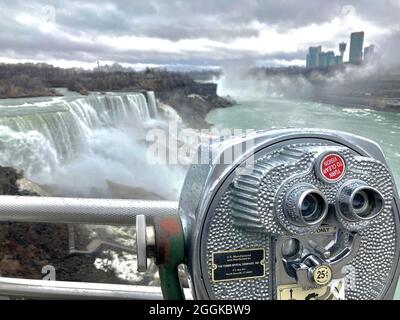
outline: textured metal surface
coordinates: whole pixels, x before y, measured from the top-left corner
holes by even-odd
[[[257,224],[248,229],[255,229],[272,234],[283,234],[287,232],[295,234],[304,234],[318,230],[319,225],[306,227],[297,226],[288,220],[284,212],[284,202],[287,192],[295,186],[304,183],[310,184],[318,188],[325,196],[329,204],[335,205],[336,198],[339,189],[345,181],[356,179],[362,180],[369,185],[380,190],[385,194],[386,212],[390,211],[393,194],[393,188],[390,174],[383,164],[373,159],[357,156],[347,148],[337,147],[309,146],[303,147],[303,153],[298,153],[302,149],[295,145],[289,148],[282,149],[283,158],[280,152],[275,151],[257,160],[255,166],[255,173],[237,177],[232,184],[233,193],[231,203],[233,224],[244,228],[248,228],[246,224]],[[349,166],[343,181],[333,184],[328,184],[318,178],[313,169],[313,161],[326,150],[341,152],[348,162]],[[240,218],[238,218],[236,203],[238,198],[237,187],[244,180],[249,180],[249,176],[262,176],[254,187],[252,197],[247,196],[246,201],[250,204],[241,206]],[[338,217],[343,226],[350,231],[356,231],[373,223],[374,219],[357,223],[352,223]],[[301,156],[288,159],[287,155],[289,150],[293,150],[293,154],[296,152]],[[263,166],[265,170],[258,169]]]
[[[178,203],[173,201],[155,201],[133,200],[95,199],[59,198],[8,196],[0,196],[0,221],[31,222],[64,223],[95,224],[120,225],[134,225],[136,216],[141,214],[147,216],[159,216],[176,214],[178,210]]]
[[[348,266],[355,267],[357,286],[346,291],[346,298],[351,299],[373,299],[382,298],[394,274],[397,264],[396,255],[398,241],[395,228],[396,218],[391,205],[394,191],[391,175],[385,165],[376,160],[360,156],[348,148],[333,146],[326,147],[313,144],[303,145],[292,144],[291,146],[277,149],[262,156],[256,161],[253,172],[235,177],[226,190],[216,199],[217,205],[211,209],[212,214],[205,222],[204,232],[207,236],[202,242],[205,246],[207,270],[206,286],[211,288],[210,297],[220,299],[273,299],[272,281],[270,269],[264,279],[250,279],[242,281],[229,281],[221,283],[213,283],[211,279],[211,260],[212,252],[235,249],[256,248],[266,248],[267,260],[273,258],[268,251],[271,246],[271,235],[309,234],[318,230],[312,227],[303,228],[295,226],[286,219],[283,210],[284,194],[297,183],[310,183],[318,187],[332,206],[335,202],[337,192],[343,182],[352,179],[359,179],[384,193],[386,206],[382,213],[370,221],[355,224],[338,217],[339,225],[345,232],[356,231],[361,235],[361,244],[356,256]],[[313,170],[314,159],[327,150],[340,152],[348,163],[348,169],[343,180],[335,184],[328,184],[320,180]]]
[[[252,135],[241,137],[242,140],[252,139],[253,143],[250,146],[250,150],[244,149],[242,154],[234,153],[234,158],[232,164],[228,167],[220,165],[191,165],[189,169],[179,203],[179,211],[183,223],[186,241],[186,253],[189,275],[195,298],[204,299],[210,299],[209,290],[204,282],[202,277],[204,264],[203,257],[202,238],[204,224],[207,217],[210,204],[214,196],[225,182],[225,178],[234,170],[236,163],[240,164],[256,152],[277,146],[286,144],[286,141],[307,139],[321,142],[327,139],[333,144],[347,146],[359,153],[372,157],[385,163],[385,159],[379,146],[375,143],[369,140],[347,133],[329,130],[313,129],[291,129],[263,130],[257,131]],[[224,163],[218,161],[222,156],[224,150],[237,142],[233,141],[225,141],[225,145],[219,147],[219,152],[214,146],[208,146],[216,156],[216,163]],[[193,185],[190,181],[196,181],[196,192],[185,192],[189,186]],[[390,289],[394,292],[394,288]]]
[[[355,225],[335,218],[335,222],[345,235],[351,232],[357,232],[361,237],[356,246],[359,250],[349,266],[356,269],[356,278],[357,286],[347,290],[346,297],[350,299],[378,299],[392,297],[398,273],[398,258],[399,252],[397,231],[394,227],[398,224],[397,191],[382,152],[378,145],[371,141],[349,134],[328,130],[292,129],[258,132],[252,137],[241,137],[241,139],[255,139],[253,151],[257,159],[252,173],[246,177],[246,172],[238,176],[234,166],[241,163],[253,152],[245,152],[237,157],[231,165],[216,165],[203,171],[208,173],[201,177],[188,175],[187,184],[193,179],[201,182],[202,190],[197,192],[196,203],[192,203],[190,214],[192,222],[186,232],[191,235],[187,250],[194,253],[188,260],[194,292],[197,298],[240,299],[276,299],[274,290],[276,283],[274,266],[271,261],[265,279],[250,279],[212,283],[210,269],[212,252],[219,251],[261,247],[266,249],[267,259],[274,261],[274,246],[276,237],[292,235],[299,237],[318,230],[295,229],[285,223],[284,217],[278,218],[280,212],[274,210],[277,202],[282,203],[283,196],[288,188],[299,182],[317,184],[323,193],[327,192],[331,209],[336,191],[326,192],[330,187],[337,191],[342,182],[352,178],[358,178],[380,190],[385,196],[385,212],[368,223]],[[316,150],[322,146],[330,146],[325,150],[344,152],[342,156],[351,158],[353,170],[347,172],[347,177],[335,184],[324,184],[313,172],[313,161],[322,150]],[[187,203],[192,200],[182,197],[179,203]],[[225,146],[217,145],[221,150],[231,146],[227,141]],[[305,145],[311,148],[307,153],[302,150]],[[187,216],[187,210],[181,212],[184,220]],[[279,182],[270,184],[272,180],[277,178]],[[371,256],[375,249],[380,252]],[[327,219],[331,219],[333,214],[328,214]],[[346,242],[346,235],[340,240]],[[232,144],[238,143],[236,139]],[[288,176],[294,177],[288,180]]]
[[[237,228],[232,225],[231,221],[229,203],[230,193],[228,190],[221,199],[218,206],[215,211],[215,215],[212,220],[208,230],[208,235],[206,247],[207,254],[206,259],[208,266],[212,266],[212,253],[214,252],[238,249],[246,249],[265,248],[265,258],[267,262],[266,269],[266,275],[264,278],[243,280],[244,281],[232,281],[213,283],[211,282],[212,276],[212,269],[208,268],[208,278],[204,280],[210,283],[213,293],[213,298],[220,299],[252,299],[256,300],[265,299],[270,299],[270,273],[268,261],[271,259],[270,252],[271,238],[266,234],[258,232],[248,232],[243,229]]]
[[[383,153],[379,145],[372,141],[352,134],[332,130],[301,128],[290,128],[286,129],[266,130],[256,131],[252,134],[231,140],[227,139],[223,144],[209,146],[210,152],[216,155],[214,163],[224,163],[223,158],[224,150],[249,139],[254,140],[249,150],[245,148],[241,154],[235,154],[233,161],[230,165],[195,165],[190,167],[180,201],[180,212],[185,228],[187,260],[190,284],[193,289],[194,298],[201,299],[216,298],[208,278],[208,266],[207,253],[209,225],[216,211],[221,210],[220,218],[227,218],[226,222],[219,222],[224,226],[233,224],[231,218],[224,209],[230,210],[230,206],[226,203],[230,202],[230,195],[225,193],[233,180],[235,168],[255,153],[259,153],[265,155],[276,149],[281,149],[289,144],[308,143],[346,147],[352,152],[379,161],[388,167]],[[399,249],[397,244],[395,256],[390,274],[391,282],[378,280],[371,285],[379,288],[380,292],[384,294],[383,298],[391,299],[394,294],[399,273]],[[396,186],[393,185],[393,198],[392,207],[396,225],[399,224],[399,207],[400,203]],[[254,230],[234,227],[241,232],[256,234],[262,238],[262,232],[253,232],[263,227],[265,222],[261,225],[256,221]],[[254,289],[258,292],[257,296],[264,298],[268,295],[262,295],[265,289],[254,285]],[[234,247],[234,237],[230,239],[226,236],[227,247]],[[196,182],[196,191],[188,190],[192,180]],[[365,255],[374,250],[371,246],[361,250]],[[270,278],[269,286],[275,286],[274,279]],[[296,157],[296,153],[288,152],[288,157]],[[219,241],[222,251],[224,247],[223,241]],[[238,295],[242,294],[238,289],[234,291]],[[368,269],[361,269],[365,273]],[[275,272],[271,268],[268,272]],[[272,294],[267,298],[274,298]],[[397,234],[396,235],[397,243],[399,242]],[[235,297],[240,300],[240,295]],[[253,280],[244,280],[244,282]],[[218,298],[223,299],[224,296]]]

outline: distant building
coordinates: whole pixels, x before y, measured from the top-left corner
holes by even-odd
[[[347,47],[347,43],[343,42],[341,43],[339,43],[339,48],[340,56],[343,57]],[[343,58],[342,61],[343,63]]]
[[[343,63],[343,55],[337,55],[335,56],[336,60],[336,65],[342,65]]]
[[[364,36],[364,32],[353,32],[355,33],[351,33],[350,48],[350,53],[349,62],[352,64],[362,64],[363,52]]]
[[[364,60],[367,64],[368,63],[374,60],[375,54],[375,47],[374,45],[370,45],[370,46],[364,48]]]
[[[321,52],[319,55],[319,65],[317,65],[321,68],[325,68],[336,65],[335,61],[335,55],[333,51],[329,51],[327,52]]]
[[[315,68],[319,66],[319,55],[321,52],[322,48],[321,46],[318,46],[314,47],[309,47],[309,53],[307,54],[306,67],[309,68]]]
[[[326,54],[326,52],[321,52],[319,55],[319,63],[318,67],[323,68],[327,67],[328,65],[328,58]]]
[[[331,52],[328,56],[328,67],[332,67],[337,65],[337,59],[334,53],[335,52]]]

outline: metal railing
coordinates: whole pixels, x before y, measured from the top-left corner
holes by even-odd
[[[135,200],[101,199],[69,198],[6,196],[0,196],[0,221],[15,222],[65,223],[66,224],[95,224],[118,225],[135,225],[136,215],[155,216],[160,216],[176,214],[178,210],[178,203],[174,201],[157,201]]]
[[[173,201],[118,200],[110,199],[92,199],[12,196],[0,196],[0,221],[7,222],[24,222],[37,223],[117,225],[122,226],[135,225],[136,215],[143,215],[148,217],[169,215],[176,214],[178,210],[178,203]],[[158,287],[94,283],[38,280],[10,278],[0,277],[0,296],[57,299],[142,299],[157,300],[162,299],[161,289]],[[190,297],[190,293],[186,290],[186,294]]]

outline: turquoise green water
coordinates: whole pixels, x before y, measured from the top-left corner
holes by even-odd
[[[262,100],[242,101],[237,105],[231,108],[221,109],[216,109],[210,112],[205,120],[219,128],[242,129],[267,129],[287,127],[303,127],[332,129],[350,132],[359,135],[369,138],[380,144],[394,173],[396,181],[400,186],[400,113],[391,113],[381,112],[365,109],[352,109],[303,101],[289,100],[274,98],[266,98]],[[398,283],[395,299],[400,299],[400,287]]]
[[[219,128],[252,129],[267,129],[287,127],[303,127],[332,129],[350,132],[359,135],[369,138],[380,144],[393,170],[397,182],[400,186],[400,113],[395,113],[381,112],[365,109],[354,109],[344,108],[316,103],[272,98],[267,98],[262,100],[248,101],[243,101],[231,108],[221,109],[215,109],[208,114],[206,120],[212,124]]]

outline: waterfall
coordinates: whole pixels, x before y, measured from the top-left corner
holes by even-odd
[[[86,127],[90,129],[102,126],[106,126],[115,125],[123,122],[138,125],[150,119],[149,107],[145,97],[143,94],[128,94],[126,95],[109,95],[91,96],[78,99],[67,104],[71,113]]]
[[[92,95],[76,98],[55,98],[49,102],[28,103],[18,106],[0,106],[0,165],[16,167],[23,170],[28,178],[44,186],[48,186],[53,194],[63,196],[111,196],[108,181],[140,188],[146,191],[154,192],[166,199],[177,199],[185,174],[183,168],[160,164],[150,164],[146,157],[147,145],[145,139],[148,130],[168,127],[167,121],[175,121],[167,115],[174,114],[169,106],[160,105],[165,115],[162,119],[158,117],[157,106],[154,92],[150,92],[146,95],[141,93],[123,94]]]
[[[150,191],[155,190],[164,197],[171,199],[177,197],[185,174],[180,168],[173,168],[167,165],[150,165],[146,158],[147,146],[145,140],[146,132],[154,127],[159,127],[161,122],[171,121],[160,119],[154,121],[153,116],[158,114],[153,91],[147,101],[144,93],[95,95],[76,98],[55,98],[51,102],[28,104],[17,106],[0,106],[0,166],[13,166],[24,170],[27,177],[43,185],[56,185],[69,192],[76,190],[81,192],[73,195],[93,196],[93,189],[107,189],[106,180],[141,187]]]
[[[173,109],[160,103],[160,114],[159,118],[154,93],[147,94],[117,94],[97,95],[75,98],[55,98],[50,102],[27,104],[16,106],[0,106],[0,165],[14,166],[24,170],[27,178],[39,184],[53,196],[92,197],[100,197],[113,198],[122,195],[114,190],[130,191],[126,197],[137,198],[145,198],[152,194],[168,200],[177,200],[183,183],[185,171],[182,167],[165,164],[151,164],[146,157],[148,143],[145,139],[148,130],[167,130],[168,122],[181,120]],[[133,244],[134,229],[92,226],[82,234],[109,241],[111,236],[116,243]],[[106,264],[111,266],[120,278],[133,280],[136,276],[127,266],[131,266],[132,260],[130,255],[115,254],[111,251],[111,259],[105,258]],[[97,257],[96,263],[103,260],[108,254]]]
[[[53,103],[5,107],[0,107],[0,129],[1,165],[15,165],[15,152],[3,152],[11,147],[15,148],[24,142],[25,137],[28,146],[33,138],[44,143],[53,151],[48,153],[56,156],[57,161],[67,161],[76,156],[76,153],[85,149],[94,129],[104,127],[115,127],[122,123],[140,126],[146,121],[150,119],[149,107],[143,94],[127,94],[122,96],[112,95],[95,95],[70,101],[66,100],[57,100]],[[31,164],[27,163],[26,167],[18,161],[18,165],[28,169],[31,174]]]
[[[1,160],[0,165],[7,165],[20,167],[30,174],[37,172],[38,163],[47,162],[49,167],[54,167],[60,162],[65,161],[73,157],[79,150],[85,146],[88,130],[76,118],[73,112],[65,105],[57,104],[53,106],[26,106],[4,107],[0,108],[0,132]],[[46,160],[46,155],[49,156]]]
[[[156,118],[158,117],[157,104],[155,96],[155,93],[152,91],[147,91],[148,106],[149,106],[150,115],[152,118]]]

